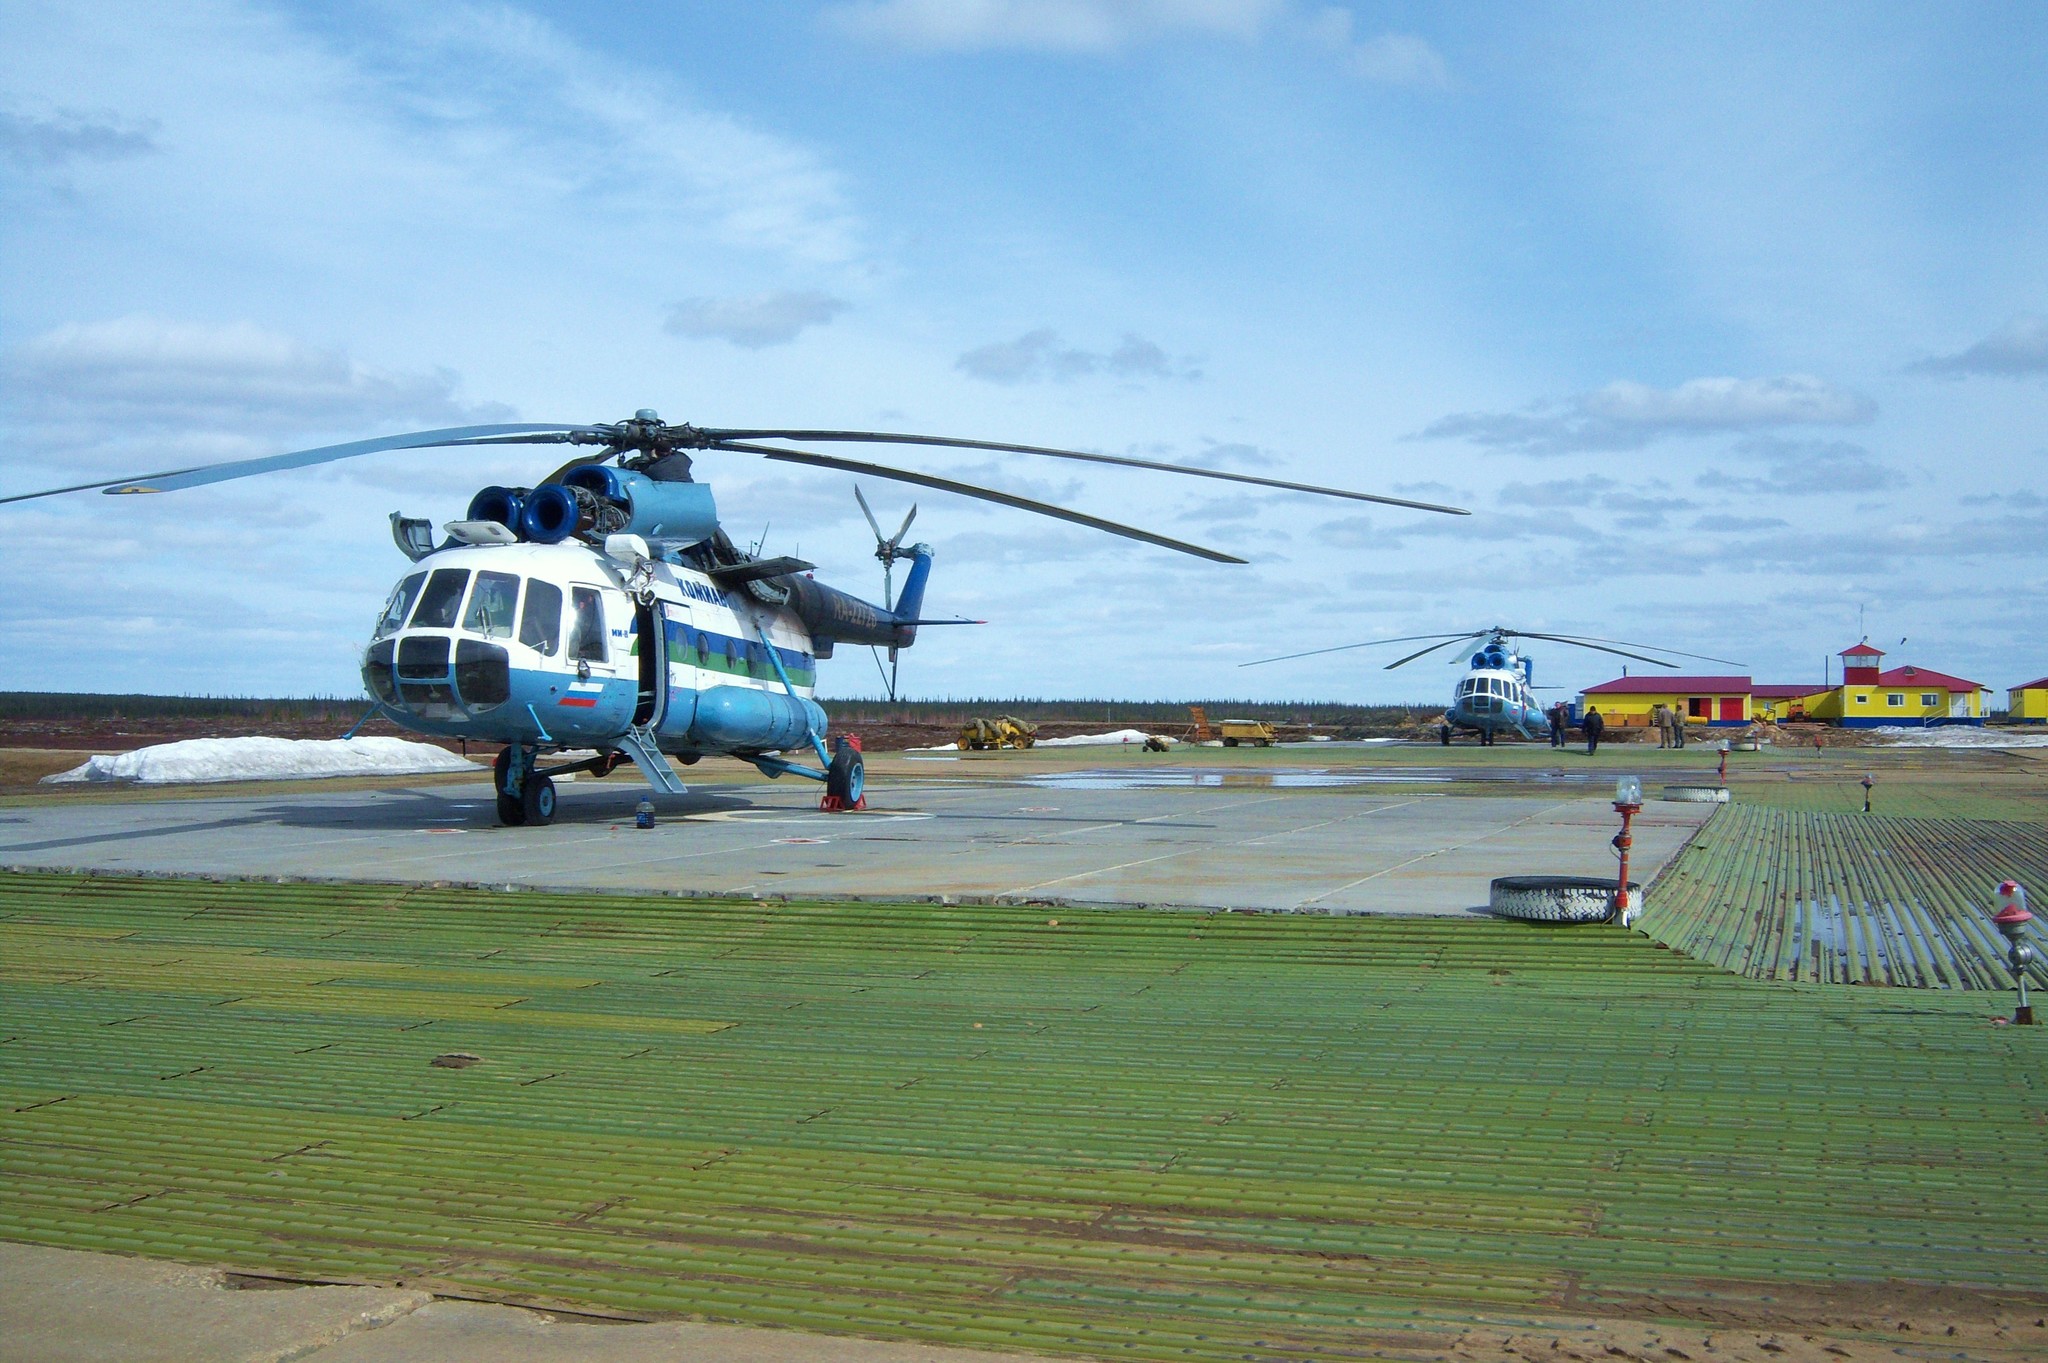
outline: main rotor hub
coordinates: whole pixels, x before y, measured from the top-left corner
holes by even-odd
[[[683,450],[706,450],[715,442],[712,434],[690,423],[670,424],[663,422],[654,409],[640,409],[629,419],[574,432],[569,438],[570,443],[603,446],[619,455],[629,467]],[[622,456],[635,456],[630,462]]]

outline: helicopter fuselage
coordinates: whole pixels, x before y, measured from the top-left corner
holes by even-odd
[[[1471,655],[1468,672],[1459,681],[1443,720],[1451,729],[1477,732],[1487,741],[1500,731],[1511,730],[1528,739],[1535,736],[1535,727],[1546,722],[1530,687],[1530,660],[1496,642]]]
[[[705,755],[753,756],[805,745],[826,732],[827,716],[813,699],[819,646],[794,608],[768,606],[690,566],[647,557],[628,567],[589,543],[450,546],[421,558],[394,590],[365,650],[362,673],[372,694],[396,723],[425,734],[539,748],[613,748],[633,730],[650,736],[662,752],[690,759]]]

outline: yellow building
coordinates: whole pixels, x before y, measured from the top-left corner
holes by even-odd
[[[1832,688],[1807,684],[1755,684],[1751,693],[1751,713],[1756,720],[1772,722],[1801,721],[1810,717],[1815,706],[1825,697],[1832,693]]]
[[[1610,727],[1649,727],[1655,707],[1660,704],[1675,710],[1691,725],[1740,727],[1751,722],[1751,677],[1726,674],[1722,676],[1625,676],[1586,689],[1579,696],[1579,711],[1597,707]]]
[[[2027,722],[2048,722],[2048,676],[2008,690],[2008,710],[2010,719]]]
[[[1843,684],[1809,702],[1806,710],[1811,718],[1830,721],[1849,728],[1920,727],[1950,724],[1981,725],[1984,717],[1983,684],[1912,665],[1881,670],[1882,650],[1861,644],[1842,651]]]

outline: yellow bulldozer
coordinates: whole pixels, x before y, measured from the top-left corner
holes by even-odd
[[[1029,749],[1035,744],[1037,725],[1009,716],[970,719],[962,725],[956,744],[962,750],[987,750],[1004,748]]]

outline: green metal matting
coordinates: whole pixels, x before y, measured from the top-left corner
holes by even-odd
[[[2023,1185],[2048,1110],[2047,1029],[1993,1028],[1983,996],[1758,985],[1613,928],[1562,930],[1503,922],[1038,910],[1022,907],[712,903],[399,888],[0,876],[0,1237],[326,1280],[400,1280],[450,1293],[645,1317],[671,1315],[968,1345],[1157,1359],[1387,1355],[1459,1324],[1597,1317],[1789,1322],[1831,1289],[1889,1280],[2013,1303],[2048,1303],[2048,1245]]]
[[[2005,942],[1989,919],[1998,906],[1996,887],[2005,878],[2048,889],[2048,826],[2033,823],[1790,812],[1735,804],[1719,810],[1648,891],[1637,927],[1684,954],[1757,979],[1975,989],[2012,989]],[[2027,931],[2039,957],[2030,977],[2048,983],[2048,939],[2037,920]]]

